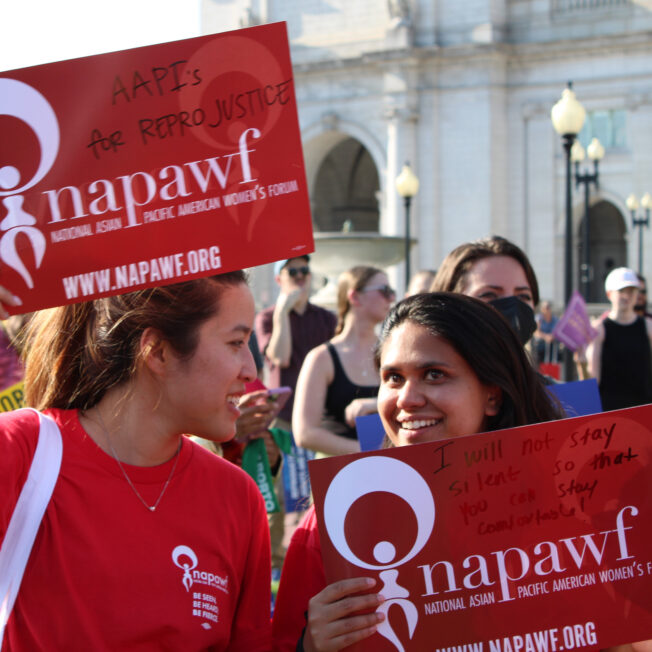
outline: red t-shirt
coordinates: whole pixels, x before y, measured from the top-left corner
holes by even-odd
[[[272,648],[274,652],[295,652],[297,643],[306,624],[305,614],[308,609],[309,600],[326,587],[326,579],[322,560],[320,543],[314,505],[307,512],[293,535],[284,560],[279,588],[275,604],[272,628]]]
[[[263,500],[255,484],[245,473],[184,437],[175,473],[155,513],[147,510],[128,484],[115,460],[103,452],[82,429],[76,411],[48,410],[62,431],[63,457],[59,477],[36,538],[12,614],[6,627],[3,652],[46,650],[88,651],[219,650],[250,652],[270,649],[270,569],[269,534]],[[28,472],[37,442],[38,418],[32,411],[0,414],[0,534],[3,538],[12,512]],[[172,468],[173,460],[162,465],[148,468],[123,465],[147,504],[154,504]]]

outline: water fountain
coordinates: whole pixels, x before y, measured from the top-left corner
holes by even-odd
[[[385,269],[404,260],[405,256],[405,238],[401,236],[392,236],[382,235],[376,232],[355,232],[350,230],[350,223],[346,222],[342,232],[314,232],[315,251],[311,256],[311,267],[314,273],[324,277],[328,282],[311,297],[311,302],[330,309],[334,309],[336,302],[337,279],[340,273],[356,265],[367,265]],[[417,242],[412,238],[411,245]]]

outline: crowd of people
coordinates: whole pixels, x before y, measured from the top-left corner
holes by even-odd
[[[277,261],[274,271],[279,290],[275,303],[257,313],[243,271],[36,312],[23,331],[25,403],[53,419],[63,438],[63,455],[58,479],[40,527],[13,609],[8,610],[3,650],[123,650],[336,651],[372,635],[383,620],[382,595],[373,591],[373,579],[353,578],[326,584],[314,508],[308,508],[285,551],[282,475],[284,432],[303,447],[327,456],[360,451],[355,418],[377,412],[386,432],[385,447],[410,445],[563,418],[563,411],[545,389],[552,380],[537,371],[536,354],[550,359],[555,321],[550,302],[543,302],[538,319],[539,285],[525,252],[506,239],[496,236],[458,246],[444,259],[436,273],[425,269],[399,302],[384,270],[354,265],[339,278],[337,314],[311,303],[310,256]],[[610,309],[595,325],[598,335],[587,351],[590,372],[598,381],[605,410],[652,402],[651,322],[639,304],[641,281],[631,269],[617,268],[605,280]],[[0,415],[0,537],[4,537],[36,451],[42,426],[38,412],[23,410]],[[280,509],[270,509],[254,479],[239,467],[248,443],[262,439]],[[270,614],[272,568],[282,572],[272,620]],[[259,384],[261,378],[269,389],[288,388],[285,404]],[[221,445],[217,456],[187,434]],[[0,288],[0,301],[13,307],[16,299]]]

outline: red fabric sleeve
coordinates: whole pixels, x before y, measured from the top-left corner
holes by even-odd
[[[326,581],[322,558],[314,505],[309,509],[292,537],[283,566],[279,589],[276,600],[272,628],[272,651],[277,652],[295,652],[297,643],[306,624],[305,614],[308,609],[309,600],[326,587]]]

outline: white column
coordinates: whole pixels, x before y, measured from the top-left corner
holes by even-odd
[[[381,222],[380,229],[383,234],[405,236],[405,212],[403,201],[396,190],[395,181],[405,162],[409,161],[416,175],[420,176],[416,165],[418,161],[417,141],[418,102],[416,89],[417,75],[416,66],[411,63],[387,71],[384,76],[385,100],[384,116],[387,122],[386,140],[387,154],[387,161],[385,185],[384,209],[381,213]],[[390,271],[390,276],[397,289],[403,289],[405,282],[405,268],[403,262]],[[411,201],[411,238],[418,232],[418,196]],[[414,246],[411,253],[411,260],[416,261]]]

